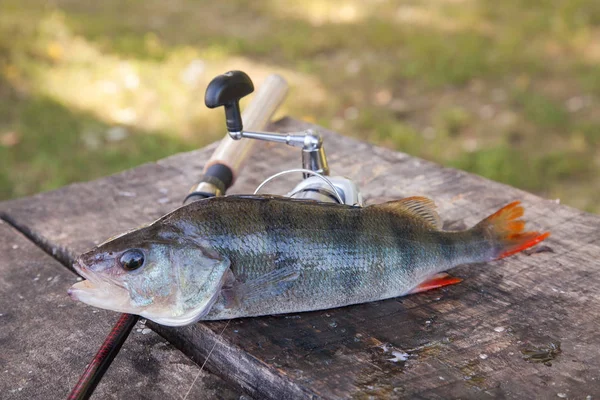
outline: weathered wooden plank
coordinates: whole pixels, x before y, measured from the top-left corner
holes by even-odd
[[[473,224],[515,198],[524,201],[531,227],[553,231],[547,245],[552,251],[521,255],[487,265],[460,267],[454,273],[466,280],[459,285],[414,296],[320,312],[208,323],[178,329],[154,327],[199,363],[215,347],[206,366],[255,396],[276,398],[312,395],[326,397],[409,396],[419,398],[479,397],[485,394],[513,398],[558,396],[583,397],[600,391],[597,373],[600,369],[598,319],[600,312],[600,295],[593,288],[599,284],[600,218],[488,180],[324,131],[332,172],[354,178],[370,203],[411,195],[425,195],[435,199],[446,226],[455,230]],[[119,175],[0,205],[3,215],[67,259],[117,232],[145,223],[173,208],[199,173],[212,148],[175,156]],[[234,188],[236,193],[250,193],[262,179],[283,169],[300,166],[298,152],[282,146],[262,146]],[[560,343],[562,352],[549,366],[524,360],[521,352]],[[290,189],[299,178],[287,175],[268,187],[281,194]],[[307,125],[286,118],[275,127],[281,131],[304,129]],[[409,354],[406,362],[393,355]]]
[[[116,314],[101,310],[93,310],[71,301],[65,291],[75,282],[77,277],[7,224],[0,221],[0,363],[0,399],[59,399],[67,396],[114,322]],[[202,371],[183,354],[151,330],[138,325],[122,352],[117,358],[96,391],[94,398],[109,398],[180,399],[198,376],[189,398],[240,398],[238,394],[216,376]]]

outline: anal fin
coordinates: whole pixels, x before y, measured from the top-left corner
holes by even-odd
[[[454,277],[446,273],[438,273],[420,284],[407,294],[413,294],[423,292],[434,289],[439,288],[450,285],[460,283],[463,279]]]

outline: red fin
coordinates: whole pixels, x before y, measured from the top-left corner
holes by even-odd
[[[440,273],[433,276],[427,280],[423,282],[411,291],[410,290],[409,294],[413,294],[422,292],[446,286],[459,283],[463,279],[453,277],[446,273]]]
[[[491,238],[497,249],[497,253],[493,259],[500,259],[512,255],[535,245],[550,236],[549,232],[544,233],[536,232],[523,232],[525,225],[525,221],[518,219],[524,214],[524,210],[519,201],[515,201],[502,208],[478,224],[478,227],[483,230],[488,238],[491,232]]]
[[[509,248],[509,249],[499,255],[497,259],[505,258],[529,248],[539,243],[549,237],[551,233],[547,232],[541,234],[538,232],[528,232],[520,234],[515,234],[511,235],[509,239],[514,242],[519,244]]]

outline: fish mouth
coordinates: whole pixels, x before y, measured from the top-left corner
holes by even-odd
[[[86,268],[79,258],[73,266],[77,273],[86,279],[73,285],[67,292],[71,299],[79,301],[96,307],[118,311],[127,312],[131,309],[129,293],[122,283],[108,277],[96,274]]]

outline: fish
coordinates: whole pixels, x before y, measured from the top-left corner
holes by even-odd
[[[166,326],[183,326],[202,320],[217,320],[303,312],[334,308],[398,297],[461,282],[445,272],[459,265],[488,262],[510,256],[545,240],[551,233],[525,232],[524,208],[516,201],[507,205],[469,229],[460,231],[444,231],[433,200],[417,196],[365,207],[351,206],[274,196],[232,195],[201,200],[181,207],[150,224],[113,238],[77,258],[73,268],[86,279],[69,288],[71,298],[101,308],[138,315]]]

